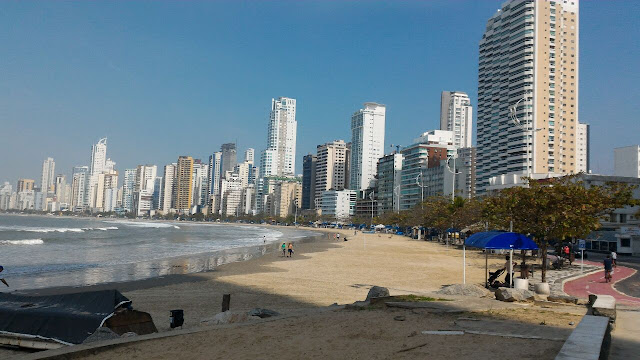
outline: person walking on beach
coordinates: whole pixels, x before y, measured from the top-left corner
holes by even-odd
[[[293,251],[293,244],[291,243],[289,243],[288,248],[288,257],[292,257]]]
[[[283,243],[281,247],[282,248],[283,256],[284,257],[286,257],[286,243]]]
[[[336,234],[336,237],[337,241],[340,241],[340,234],[338,234],[340,233]]]
[[[5,279],[4,278],[0,278],[0,281],[8,287],[9,287],[9,286]],[[4,269],[3,266],[0,266],[0,271],[1,273]]]
[[[612,260],[610,257],[610,255],[607,255],[603,262],[604,266],[605,276],[605,282],[611,282],[611,278],[612,278],[611,274],[612,268]]]

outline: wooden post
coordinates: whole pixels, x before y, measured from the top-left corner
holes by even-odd
[[[488,282],[488,251],[485,247],[485,287],[487,288],[489,287]]]
[[[222,307],[222,312],[228,311],[230,308],[230,294],[223,294]]]

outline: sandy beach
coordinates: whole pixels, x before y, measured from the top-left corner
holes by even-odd
[[[213,327],[205,332],[131,344],[100,353],[98,358],[181,358],[180,353],[196,359],[215,358],[407,358],[434,355],[433,351],[449,348],[446,338],[430,337],[434,347],[397,353],[426,339],[415,338],[415,331],[422,329],[446,329],[455,323],[455,316],[407,310],[372,309],[368,311],[333,311],[326,308],[333,304],[346,304],[365,299],[372,285],[387,287],[392,295],[411,294],[432,294],[444,285],[462,283],[462,250],[433,242],[413,240],[407,237],[382,234],[366,234],[341,231],[342,238],[347,237],[348,241],[336,241],[333,236],[336,230],[322,229],[319,236],[296,243],[293,258],[283,257],[275,243],[263,257],[220,266],[214,272],[169,276],[133,282],[97,286],[117,288],[133,301],[134,308],[151,314],[159,332],[169,331],[169,309],[184,309],[186,329],[202,329],[201,320],[220,313],[222,294],[231,294],[231,311],[242,311],[259,308],[276,310],[285,316],[280,320],[224,329]],[[465,335],[465,345],[434,358],[473,358],[476,351],[486,351],[485,355],[496,354],[496,345],[506,341],[522,350],[521,357],[552,358],[562,345],[561,341],[514,339],[504,339],[479,335]],[[532,326],[542,323],[569,329],[568,322],[580,320],[577,314],[542,313],[523,309],[502,318],[510,322],[523,321]],[[466,283],[483,285],[485,258],[483,252],[467,251]],[[495,256],[489,260],[490,270],[504,265],[504,258]],[[392,320],[398,314],[414,318],[406,323]],[[298,344],[294,350],[287,350],[287,342]],[[281,341],[283,346],[271,345]]]

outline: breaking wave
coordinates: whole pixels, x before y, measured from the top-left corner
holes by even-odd
[[[0,240],[0,244],[5,245],[37,245],[44,244],[44,241],[41,239],[25,239],[21,240]]]
[[[9,231],[29,232],[46,233],[58,232],[61,233],[71,232],[80,233],[87,231],[92,231],[97,230],[101,231],[116,230],[119,228],[115,226],[106,227],[86,228],[55,228],[33,227],[11,226],[0,226],[0,230]]]

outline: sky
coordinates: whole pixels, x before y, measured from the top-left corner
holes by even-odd
[[[315,150],[317,145],[336,139],[350,140],[350,115],[370,100],[387,105],[386,145],[408,145],[422,132],[439,128],[440,93],[444,90],[466,91],[476,105],[478,45],[488,19],[503,1],[483,0],[436,0],[430,1],[97,1],[86,2],[44,1],[3,2],[0,11],[0,180],[15,184],[18,178],[40,179],[43,159],[54,157],[57,173],[70,174],[73,166],[89,165],[91,145],[102,137],[108,137],[108,154],[121,172],[138,164],[164,165],[176,161],[179,154],[205,159],[223,143],[238,141],[239,158],[247,147],[256,148],[256,158],[265,147],[271,98],[282,96],[297,98],[297,172],[301,174],[302,156]],[[639,91],[640,77],[640,17],[636,1],[580,1],[580,48],[579,121],[591,124],[591,167],[594,173],[610,174],[613,170],[613,148],[640,143]]]

